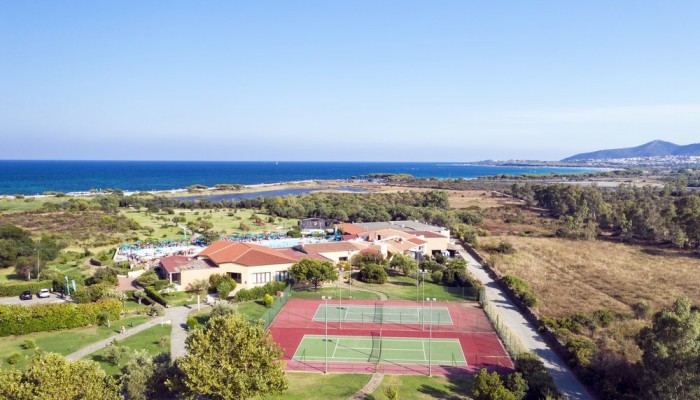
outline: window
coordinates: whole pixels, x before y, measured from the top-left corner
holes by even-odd
[[[348,261],[348,257],[339,257],[339,261]]]
[[[284,281],[288,279],[289,277],[289,272],[285,270],[286,271],[280,271],[276,272],[276,280],[279,281]]]
[[[266,272],[264,273],[254,273],[252,274],[253,278],[253,283],[256,284],[262,283],[266,283],[271,281],[271,274],[270,272]]]

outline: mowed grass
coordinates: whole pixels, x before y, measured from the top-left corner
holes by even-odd
[[[361,289],[368,289],[379,292],[384,293],[389,300],[409,300],[416,301],[420,300],[424,297],[429,298],[435,298],[439,301],[465,301],[464,295],[469,296],[471,292],[470,288],[456,288],[443,286],[430,282],[427,277],[425,283],[421,278],[420,285],[416,285],[416,279],[400,275],[393,275],[390,271],[388,281],[384,284],[369,284],[353,279],[352,285]]]
[[[351,296],[353,300],[377,300],[380,298],[377,294],[357,289],[339,288],[335,286],[333,287],[319,287],[317,292],[312,288],[300,290],[295,289],[292,293],[292,298],[309,299],[321,299],[321,296],[330,296],[334,299],[342,298],[343,299],[350,299]]]
[[[530,238],[509,236],[496,238],[483,238],[482,243],[497,243],[505,239],[513,244],[516,254],[494,257],[496,270],[501,274],[514,274],[526,280],[540,299],[539,312],[545,316],[563,317],[582,312],[590,312],[600,309],[607,309],[624,312],[631,312],[631,306],[643,300],[653,305],[656,310],[669,305],[680,296],[685,295],[698,304],[700,300],[700,259],[689,253],[643,246],[629,245],[599,240],[591,241],[574,241],[556,238]]]
[[[12,368],[24,369],[28,358],[33,355],[35,350],[31,349],[23,349],[22,346],[25,340],[30,339],[34,340],[38,348],[46,352],[53,352],[65,355],[75,352],[91,344],[113,336],[118,338],[118,332],[121,325],[129,327],[140,325],[149,319],[143,316],[135,316],[113,322],[110,328],[102,326],[71,329],[62,331],[42,332],[33,333],[25,335],[4,337],[0,338],[0,358],[5,361],[0,364],[3,369],[14,369]],[[12,365],[6,362],[7,357],[17,352],[23,356],[18,364]]]
[[[332,374],[326,375],[314,373],[287,373],[288,383],[288,390],[283,396],[268,396],[264,398],[267,400],[322,400],[345,400],[363,387],[369,380],[372,375],[364,374]]]
[[[391,386],[397,387],[399,392],[399,398],[403,400],[449,399],[452,400],[471,399],[472,379],[463,377],[456,377],[436,376],[430,377],[422,375],[386,375],[383,380],[380,386],[370,395],[369,399],[380,400],[388,399],[384,394],[385,389]]]
[[[171,324],[164,324],[152,327],[119,341],[119,345],[127,347],[133,352],[137,350],[145,350],[152,356],[162,353],[170,353],[170,342],[168,341],[165,346],[160,345],[161,338],[169,338],[171,333]],[[130,357],[126,357],[117,365],[111,364],[103,359],[104,350],[100,350],[84,358],[98,362],[107,374],[114,376],[121,374],[121,369],[128,361]]]
[[[234,303],[237,307],[238,312],[246,317],[249,322],[255,322],[261,319],[262,315],[268,310],[261,302],[255,301],[245,301],[247,302]],[[207,308],[201,311],[194,311],[188,314],[198,320],[200,325],[204,325],[210,317],[212,309],[211,308]]]

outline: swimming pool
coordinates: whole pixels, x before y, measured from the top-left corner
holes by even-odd
[[[289,238],[285,239],[269,240],[264,240],[256,242],[255,243],[266,246],[272,248],[284,248],[293,247],[298,245],[302,243],[306,244],[317,243],[324,243],[329,242],[329,240],[323,239],[299,238]]]

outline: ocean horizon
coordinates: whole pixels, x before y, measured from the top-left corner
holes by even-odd
[[[0,195],[35,195],[50,191],[70,193],[94,190],[117,189],[127,191],[158,191],[182,189],[195,184],[210,186],[223,183],[250,185],[279,183],[312,180],[349,179],[375,173],[411,174],[416,177],[453,178],[471,178],[503,174],[513,175],[559,173],[584,173],[598,170],[593,168],[514,166],[481,166],[460,162],[347,162],[307,161],[109,161],[18,160],[0,160]]]

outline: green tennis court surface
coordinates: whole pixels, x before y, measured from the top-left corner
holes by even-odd
[[[453,323],[448,310],[446,307],[433,307],[431,312],[431,307],[409,306],[360,305],[355,305],[321,304],[315,314],[312,320],[322,322],[326,320],[326,313],[328,321],[333,322],[341,321],[346,322],[379,323],[420,324],[422,323],[429,324],[431,319],[433,324],[444,325],[452,325]]]
[[[328,336],[327,349],[328,362],[370,362],[375,363],[382,362],[400,364],[428,364],[430,357],[430,364],[457,366],[467,366],[466,360],[458,339],[401,338],[373,336]],[[323,335],[305,335],[295,353],[292,359],[299,361],[324,361],[326,357],[326,343]]]

